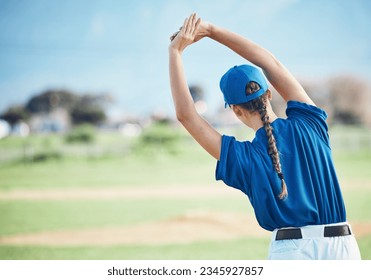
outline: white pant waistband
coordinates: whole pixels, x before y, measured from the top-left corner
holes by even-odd
[[[343,222],[341,223],[328,224],[320,225],[312,225],[300,227],[288,227],[276,229],[272,232],[272,241],[276,240],[277,231],[283,229],[299,229],[301,230],[302,238],[303,239],[324,238],[324,231],[325,227],[331,226],[335,226],[348,225],[352,233],[352,231],[350,226],[347,222]]]

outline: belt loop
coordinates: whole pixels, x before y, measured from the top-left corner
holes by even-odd
[[[320,237],[320,238],[324,237],[324,230],[325,226],[323,225],[320,225],[316,226],[306,226],[301,230],[303,238],[304,239],[316,238]]]
[[[275,241],[276,239],[278,229],[275,229],[274,231],[273,229],[271,241]]]

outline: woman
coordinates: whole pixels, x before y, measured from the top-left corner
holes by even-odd
[[[202,21],[193,13],[184,23],[181,29],[171,37],[171,43],[169,47],[169,65],[171,89],[177,118],[197,142],[211,155],[217,160],[216,179],[242,191],[247,195],[254,209],[257,220],[262,228],[273,232],[269,253],[269,259],[360,259],[360,253],[354,236],[349,225],[346,221],[346,214],[343,200],[333,164],[326,121],[327,116],[325,112],[316,106],[299,83],[279,61],[267,50],[245,38],[226,29]],[[253,141],[238,142],[233,137],[220,134],[197,113],[186,82],[182,62],[182,53],[186,47],[203,38],[208,37],[226,46],[251,63],[261,68],[271,84],[287,103],[287,119],[277,118],[270,104],[272,96],[264,76],[257,67],[249,65],[234,66],[221,77],[220,86],[226,105],[230,106],[240,121],[257,132]]]

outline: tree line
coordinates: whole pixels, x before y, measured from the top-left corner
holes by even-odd
[[[340,124],[363,125],[371,126],[371,87],[368,81],[349,75],[343,75],[328,79],[322,82],[304,81],[301,82],[304,88],[316,104],[318,106],[326,110],[329,116],[329,120],[330,124]],[[11,126],[21,121],[28,121],[33,115],[49,113],[58,108],[65,109],[70,118],[72,125],[88,124],[97,125],[104,123],[107,117],[105,112],[106,108],[112,101],[112,97],[108,94],[87,94],[81,95],[68,90],[47,90],[30,98],[25,105],[12,106],[5,110],[0,116],[0,118],[6,120]],[[205,100],[205,93],[201,85],[190,85],[190,92],[196,104],[201,100]],[[281,117],[285,115],[284,111],[286,107],[281,99],[274,97],[272,103]]]
[[[73,125],[86,124],[98,125],[102,123],[106,120],[106,116],[105,109],[106,105],[112,101],[111,95],[105,94],[86,94],[82,95],[66,90],[47,90],[30,98],[25,105],[20,105],[12,106],[5,110],[0,116],[0,118],[6,120],[11,126],[21,121],[28,121],[33,115],[40,114],[46,114],[51,112],[57,108],[62,108],[66,110]]]

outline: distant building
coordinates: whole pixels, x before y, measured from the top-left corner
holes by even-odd
[[[14,135],[23,137],[27,137],[30,133],[30,128],[28,124],[22,121],[20,121],[14,125],[13,126],[11,129],[11,134]]]
[[[60,108],[56,108],[50,112],[46,113],[39,113],[32,115],[31,119],[29,120],[30,128],[32,132],[41,133],[55,133],[64,132],[71,128],[71,122],[69,114],[66,109]]]
[[[5,120],[1,120],[0,118],[0,139],[1,139],[9,135],[11,130],[11,128],[9,124]]]

